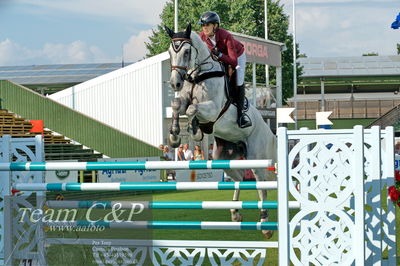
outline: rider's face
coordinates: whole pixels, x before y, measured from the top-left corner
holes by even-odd
[[[205,34],[209,37],[211,37],[215,34],[214,33],[215,24],[209,23],[207,23],[202,25],[202,29],[204,33]]]

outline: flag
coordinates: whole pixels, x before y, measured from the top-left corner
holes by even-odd
[[[44,127],[43,120],[30,120],[30,122],[32,125],[33,126],[31,130],[30,131],[30,132],[37,133],[42,133],[42,135],[44,131]]]
[[[316,112],[316,125],[330,125],[334,124],[329,120],[329,117],[332,113],[332,111],[328,111],[330,112]]]
[[[391,24],[391,28],[394,29],[399,29],[400,25],[400,12],[397,16],[395,21]]]
[[[290,116],[290,114],[296,109],[294,108],[277,108],[276,116],[277,118],[277,123],[295,123],[295,122]]]

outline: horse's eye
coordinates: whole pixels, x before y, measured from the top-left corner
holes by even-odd
[[[189,54],[189,50],[187,50],[184,52],[184,56],[187,57]]]

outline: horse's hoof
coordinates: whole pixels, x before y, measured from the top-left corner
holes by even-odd
[[[274,231],[270,230],[262,230],[262,233],[266,239],[270,239],[273,235]],[[268,217],[266,218],[264,218],[259,221],[261,222],[268,222]]]
[[[233,214],[232,212],[231,217],[232,222],[242,222],[243,220],[243,216],[239,213],[235,213]]]
[[[193,117],[197,112],[197,109],[195,105],[191,104],[187,109],[186,111],[186,115],[189,117]]]
[[[170,134],[173,135],[179,135],[180,131],[180,127],[178,126],[171,126],[170,130]]]
[[[273,235],[274,231],[270,230],[262,230],[262,233],[266,239],[270,239]]]
[[[202,141],[204,137],[204,134],[203,133],[199,128],[196,133],[196,135],[195,133],[192,137],[194,141]]]
[[[168,141],[169,146],[171,146],[173,148],[177,148],[181,143],[181,138],[178,136],[170,135]]]

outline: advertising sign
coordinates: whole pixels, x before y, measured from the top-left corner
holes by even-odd
[[[48,183],[74,183],[78,182],[78,171],[76,170],[58,170],[56,171],[46,171],[45,174],[45,182]],[[47,161],[50,162],[77,162],[77,160],[67,160],[65,161]]]
[[[98,170],[98,183],[111,182],[160,182],[160,170]],[[98,159],[99,162],[126,162],[149,161],[159,161],[159,157],[142,157],[138,158],[106,158]]]
[[[200,169],[202,170],[176,170],[176,177],[175,175],[176,182],[219,182],[223,181],[223,176],[224,174],[223,170],[222,170]]]
[[[270,65],[271,66],[281,66],[282,62],[281,61],[281,48],[283,44],[260,38],[246,35],[233,32],[231,32],[235,39],[241,42],[244,46],[247,62]]]

